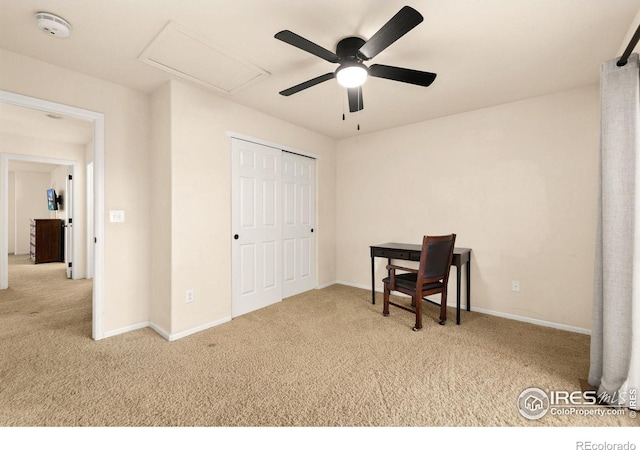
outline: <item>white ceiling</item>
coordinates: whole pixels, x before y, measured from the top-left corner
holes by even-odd
[[[379,130],[596,83],[602,62],[617,56],[640,6],[640,0],[269,0],[44,0],[34,1],[0,0],[0,47],[18,53],[149,93],[174,76],[137,59],[170,21],[219,49],[263,70],[270,74],[230,94],[211,92],[252,108],[334,138],[357,135],[356,124],[361,124],[361,133]],[[381,79],[369,79],[363,88],[364,110],[354,114],[348,113],[345,90],[331,80],[288,97],[279,96],[279,91],[333,70],[337,66],[273,38],[276,32],[288,29],[332,51],[341,38],[351,35],[369,38],[406,3],[424,15],[424,22],[367,63],[391,65],[438,73],[436,81],[427,88]],[[54,13],[68,20],[74,29],[69,39],[54,38],[36,29],[34,15],[39,11]],[[347,121],[341,120],[346,108]]]

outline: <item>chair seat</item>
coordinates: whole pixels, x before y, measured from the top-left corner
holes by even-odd
[[[417,278],[417,274],[411,273],[403,273],[395,276],[396,286],[406,289],[414,291],[416,287]],[[423,284],[423,291],[442,288],[443,284],[440,282],[435,282],[431,283]],[[387,277],[382,280],[385,284],[390,284],[390,277]]]

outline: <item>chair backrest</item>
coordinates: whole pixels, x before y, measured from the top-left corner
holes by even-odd
[[[452,261],[455,243],[456,234],[441,236],[424,236],[423,241],[418,279],[422,279],[425,282],[434,282],[442,279],[446,285]]]

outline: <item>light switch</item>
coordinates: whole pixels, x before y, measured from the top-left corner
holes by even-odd
[[[111,210],[110,213],[110,222],[124,222],[125,220],[125,215],[124,211],[120,210]]]

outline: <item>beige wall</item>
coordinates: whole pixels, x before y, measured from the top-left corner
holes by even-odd
[[[172,227],[171,231],[172,309],[172,334],[231,316],[231,217],[230,138],[226,132],[231,131],[286,146],[318,154],[317,168],[318,250],[317,283],[322,284],[335,280],[334,262],[335,258],[335,144],[333,140],[242,106],[184,83],[171,82],[171,143]],[[184,299],[187,288],[195,290],[195,302],[187,304]]]
[[[0,89],[102,113],[105,117],[105,217],[109,210],[125,210],[126,223],[105,223],[105,284],[104,329],[106,333],[149,320],[150,253],[149,160],[149,97],[140,92],[0,49],[0,67],[11,69],[0,71]]]
[[[50,173],[50,188],[53,188],[56,192],[57,196],[61,197],[62,201],[58,205],[58,210],[51,213],[54,217],[53,218],[65,219],[69,201],[66,185],[66,179],[69,169],[67,166],[58,166]]]
[[[171,165],[171,109],[170,84],[167,84],[154,92],[151,99],[151,195],[150,199],[152,228],[149,230],[152,240],[150,265],[152,277],[150,291],[150,322],[168,334],[171,329],[171,288],[172,284],[171,269],[172,246],[171,233],[172,192]]]
[[[0,139],[2,143],[2,152],[5,153],[35,156],[47,158],[60,159],[82,162],[84,161],[84,146],[57,142],[41,139],[0,133]],[[0,89],[2,88],[0,83]]]
[[[503,105],[339,141],[337,147],[337,280],[367,287],[371,284],[369,245],[387,242],[419,243],[423,234],[457,233],[457,246],[473,248],[472,279],[472,307],[590,330],[595,231],[599,121],[598,86],[584,88]],[[376,277],[379,289],[386,261],[378,258]],[[511,280],[520,280],[521,292],[511,292]],[[456,298],[454,288],[449,299]]]

